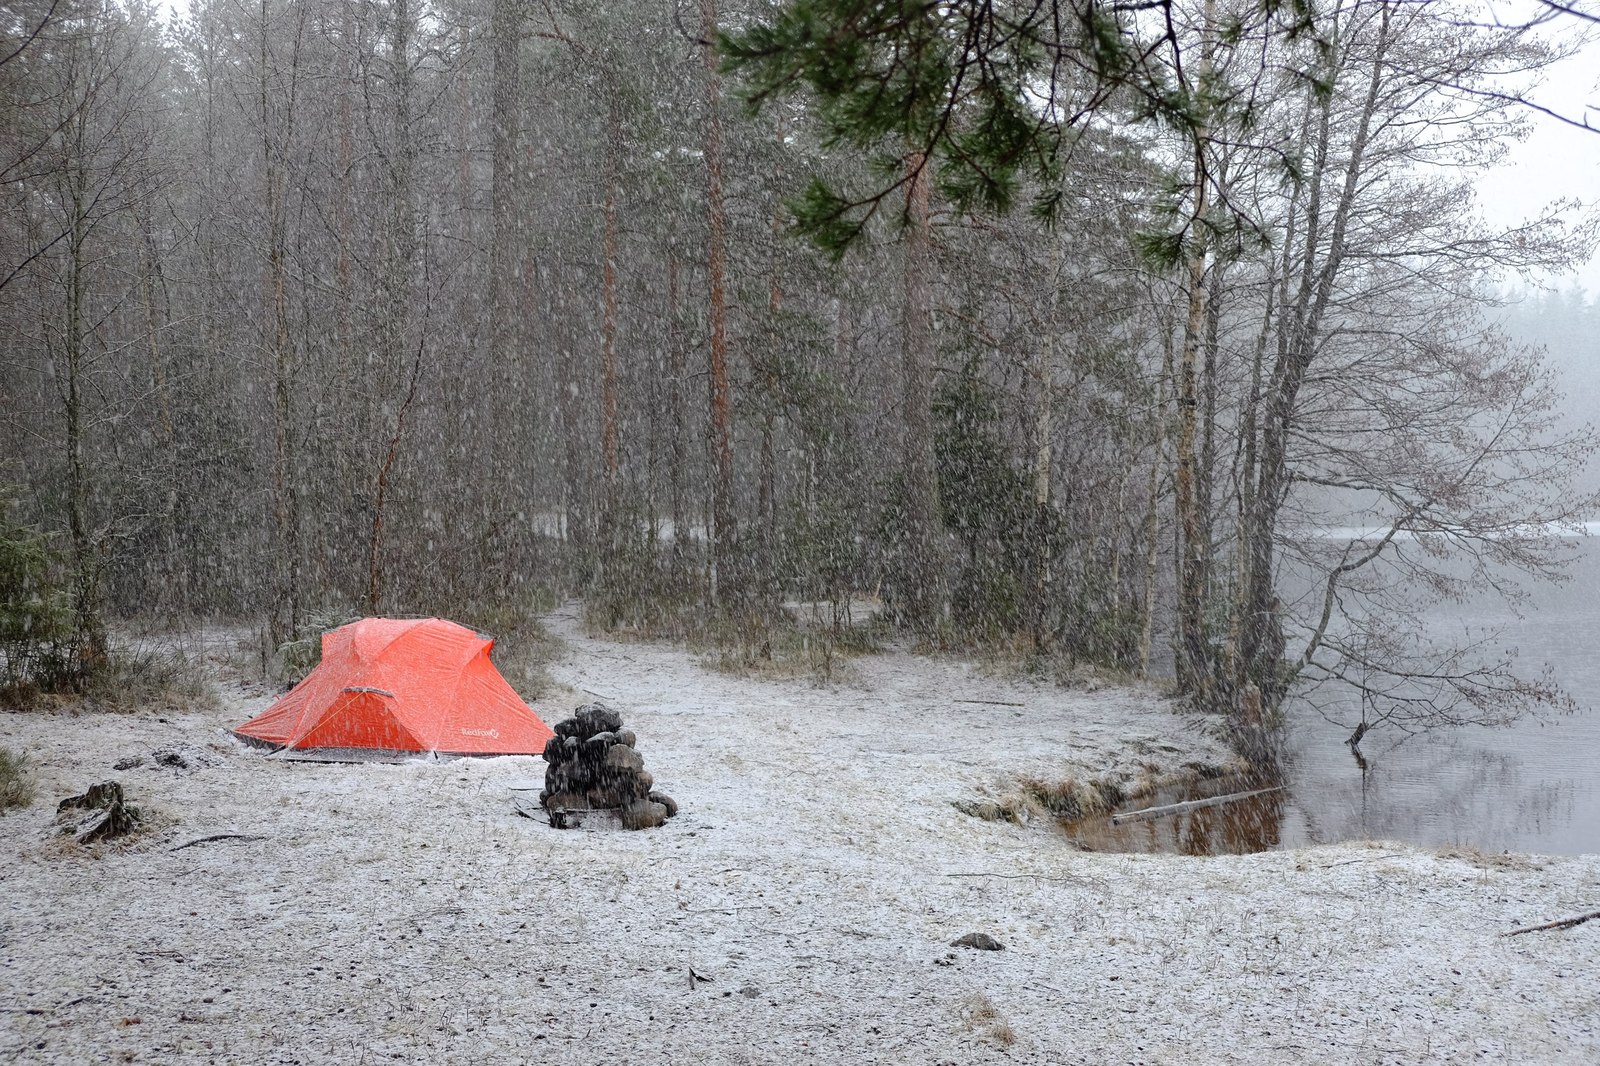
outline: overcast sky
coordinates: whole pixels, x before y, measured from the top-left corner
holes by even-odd
[[[1581,200],[1587,213],[1600,209],[1600,40],[1592,40],[1574,57],[1550,69],[1544,84],[1529,92],[1530,101],[1575,121],[1591,121],[1593,133],[1538,113],[1533,114],[1531,137],[1511,149],[1507,163],[1485,174],[1479,184],[1480,206],[1491,223],[1512,224],[1527,218],[1555,199]],[[1594,256],[1578,273],[1578,279],[1589,291],[1600,291],[1600,256]],[[1559,33],[1578,33],[1582,23],[1567,18],[1552,27]]]

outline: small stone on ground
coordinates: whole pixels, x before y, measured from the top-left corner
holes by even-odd
[[[970,932],[951,942],[951,946],[972,948],[977,950],[992,951],[998,951],[1003,950],[1004,946],[1001,942],[988,934],[981,932]]]

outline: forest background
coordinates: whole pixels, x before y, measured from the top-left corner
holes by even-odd
[[[0,476],[9,496],[0,579],[8,686],[77,689],[113,658],[108,620],[216,615],[258,621],[268,650],[360,613],[441,614],[498,630],[562,596],[583,594],[596,625],[678,636],[710,627],[757,659],[782,640],[785,601],[844,603],[869,591],[922,647],[988,646],[1037,662],[1082,661],[1156,674],[1246,735],[1273,722],[1287,694],[1322,684],[1351,686],[1401,720],[1491,721],[1566,697],[1487,642],[1439,645],[1419,622],[1426,608],[1486,584],[1515,599],[1527,580],[1559,578],[1568,546],[1556,533],[1597,515],[1586,464],[1595,440],[1530,337],[1593,377],[1594,304],[1568,291],[1507,305],[1508,285],[1557,273],[1592,256],[1594,218],[1571,202],[1495,225],[1474,207],[1474,178],[1529,129],[1521,92],[1540,71],[1585,47],[1581,12],[1552,27],[1479,24],[1457,3],[1365,0],[1328,7],[1188,0],[1151,5],[921,4],[842,0],[684,5],[381,0],[197,2],[181,17],[107,0],[16,0],[0,13]]]

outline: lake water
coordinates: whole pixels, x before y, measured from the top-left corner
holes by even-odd
[[[1519,651],[1519,667],[1530,674],[1549,662],[1555,678],[1581,706],[1577,713],[1526,719],[1504,728],[1446,728],[1408,737],[1388,727],[1377,726],[1362,740],[1363,770],[1348,747],[1349,727],[1331,724],[1304,703],[1289,707],[1287,791],[1168,818],[1113,827],[1106,822],[1083,826],[1072,835],[1096,850],[1174,851],[1191,854],[1239,852],[1359,839],[1390,839],[1428,846],[1460,845],[1485,851],[1560,854],[1600,853],[1600,538],[1580,541],[1570,583],[1540,590],[1520,619],[1502,604],[1486,601],[1438,612],[1432,620],[1442,629],[1502,627],[1504,644]],[[1158,797],[1162,802],[1189,799],[1186,794]],[[1343,718],[1360,719],[1353,708]]]
[[[1581,541],[1569,584],[1540,589],[1520,620],[1504,606],[1484,601],[1435,614],[1437,625],[1503,626],[1503,643],[1519,651],[1519,665],[1530,672],[1549,662],[1555,678],[1580,705],[1579,712],[1526,719],[1505,728],[1446,728],[1408,738],[1378,727],[1360,745],[1368,767],[1361,771],[1347,746],[1348,730],[1328,723],[1307,707],[1295,707],[1288,740],[1292,794],[1284,806],[1280,837],[1284,846],[1351,838],[1389,838],[1427,845],[1464,844],[1484,850],[1563,854],[1600,852],[1600,538]]]

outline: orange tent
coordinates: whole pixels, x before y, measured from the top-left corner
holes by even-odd
[[[241,739],[278,748],[349,757],[421,753],[464,755],[539,754],[553,732],[520,698],[489,660],[494,641],[458,624],[436,618],[408,620],[369,618],[330,631],[322,637],[322,661],[308,676],[260,715],[234,730]]]

